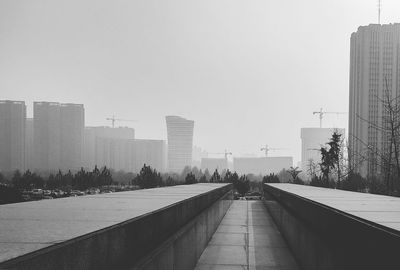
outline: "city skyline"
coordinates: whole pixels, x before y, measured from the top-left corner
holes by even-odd
[[[301,159],[300,127],[318,127],[318,117],[311,114],[321,107],[329,111],[348,111],[349,60],[350,36],[359,26],[377,22],[376,1],[342,1],[328,4],[312,1],[273,2],[255,1],[245,6],[238,1],[183,3],[176,1],[145,3],[125,3],[117,1],[110,5],[104,1],[97,1],[95,6],[89,1],[80,2],[78,11],[73,1],[63,4],[62,9],[52,3],[45,4],[24,2],[2,1],[0,5],[0,71],[3,77],[0,83],[2,99],[26,100],[28,117],[32,116],[32,101],[43,100],[85,104],[87,111],[86,123],[91,126],[109,125],[105,118],[115,115],[121,118],[141,120],[136,123],[123,123],[138,130],[137,138],[165,139],[164,115],[177,115],[196,120],[197,131],[193,143],[211,152],[220,152],[226,149],[238,155],[253,153],[257,155],[261,145],[290,149],[278,154],[294,156],[295,163]],[[383,2],[382,24],[399,21],[400,2],[393,0]],[[324,127],[347,127],[347,117],[331,115],[324,118]],[[146,109],[146,104],[152,104],[152,109]],[[73,22],[66,18],[75,17]]]

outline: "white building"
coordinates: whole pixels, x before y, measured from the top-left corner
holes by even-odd
[[[342,135],[344,140],[345,129],[327,128],[301,128],[301,140],[302,144],[301,153],[301,170],[305,173],[309,172],[309,167],[311,162],[317,166],[321,161],[321,155],[319,151],[321,147],[327,147],[326,143],[331,139],[333,133],[337,132]]]

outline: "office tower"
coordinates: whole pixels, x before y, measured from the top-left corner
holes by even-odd
[[[282,156],[284,157],[238,157],[233,158],[233,166],[235,171],[239,174],[268,175],[272,173],[278,174],[280,171],[288,169],[293,165],[293,157],[288,157]]]
[[[139,173],[144,164],[149,165],[154,169],[155,169],[159,172],[166,172],[166,144],[164,140],[155,140],[139,139],[135,139],[135,145],[134,149],[135,159],[135,168],[134,172]]]
[[[302,143],[301,154],[301,169],[306,175],[309,170],[310,164],[318,165],[321,161],[321,155],[320,151],[319,151],[321,147],[327,147],[326,143],[331,139],[333,133],[337,132],[342,135],[343,140],[344,139],[345,129],[325,128],[301,128],[301,139]]]
[[[387,133],[382,131],[378,128],[387,125],[384,120],[388,115],[382,101],[389,97],[390,100],[400,96],[400,24],[390,24],[386,25],[370,24],[372,25],[359,27],[357,31],[351,35],[350,68],[349,125],[349,156],[352,167],[363,176],[379,174],[379,168],[382,164],[381,158],[389,144],[389,137]]]
[[[100,167],[106,166],[115,170],[123,170],[129,172],[133,172],[135,169],[135,158],[134,154],[135,142],[135,134],[134,129],[125,127],[112,128],[110,127],[85,127],[85,149],[84,153],[85,167],[91,169],[96,165]]]
[[[194,125],[194,121],[185,119],[181,117],[177,116],[166,116],[167,131],[168,141],[168,170],[172,172],[176,172],[180,173],[184,168],[186,166],[191,166],[192,162],[193,136]]]
[[[25,130],[26,108],[25,103],[21,101],[0,100],[0,171],[25,170],[24,162],[25,163],[24,151],[25,147]]]
[[[84,125],[84,106],[81,104],[69,104],[60,104],[60,119],[61,123],[60,128],[61,128],[60,137],[61,150],[60,151],[60,168],[63,170],[77,170],[83,167],[82,160],[83,162]]]
[[[33,118],[28,118],[26,119],[25,128],[25,169],[33,170],[34,169],[33,160],[34,155],[33,150],[34,152],[33,125]]]

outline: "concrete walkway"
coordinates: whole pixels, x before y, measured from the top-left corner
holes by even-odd
[[[269,269],[280,270],[295,270],[299,269],[291,253],[282,237],[273,222],[262,201],[239,201],[235,200],[229,209],[207,247],[202,254],[196,266],[195,270],[237,270],[265,270]]]

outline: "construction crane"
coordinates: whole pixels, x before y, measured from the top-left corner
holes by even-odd
[[[115,126],[115,122],[117,121],[132,122],[136,122],[135,120],[123,119],[121,119],[115,118],[114,114],[112,117],[108,118],[106,118],[106,120],[111,121],[112,128],[116,127]]]
[[[228,155],[232,155],[232,152],[228,152],[225,148],[225,152],[221,153],[208,153],[211,154],[221,154],[222,155],[223,154],[226,160],[228,156]]]
[[[265,153],[265,157],[268,157],[268,152],[270,151],[281,150],[285,150],[288,148],[269,148],[267,144],[265,146],[260,149],[260,151],[264,151]]]
[[[322,128],[322,120],[324,115],[327,114],[348,114],[345,112],[333,112],[323,111],[322,107],[321,109],[320,107],[320,111],[315,111],[314,110],[313,115],[318,114],[319,114],[320,124],[320,128]]]

